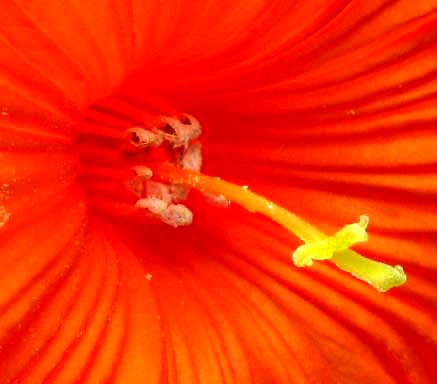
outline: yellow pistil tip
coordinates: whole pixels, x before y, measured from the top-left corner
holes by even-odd
[[[385,292],[394,287],[402,285],[407,281],[407,277],[401,265],[397,265],[393,267],[387,265],[385,266],[391,269],[387,271],[378,279],[373,279],[368,282],[378,290],[382,292]]]
[[[328,259],[332,262],[340,269],[347,272],[371,285],[381,292],[385,292],[394,287],[404,284],[407,279],[406,275],[402,267],[398,265],[392,266],[373,260],[364,257],[348,248],[359,242],[364,242],[368,240],[367,229],[369,222],[369,217],[365,215],[361,215],[358,223],[350,224],[345,226],[335,234],[317,241],[309,242],[297,248],[292,257],[295,265],[299,267],[309,266],[313,264],[313,260],[324,260]]]
[[[405,283],[407,279],[407,277],[403,269],[400,265],[393,266],[380,262],[366,258],[351,250],[345,250],[334,254],[330,261],[331,261],[340,269],[350,273],[354,276],[366,282],[381,292],[385,292],[394,287],[399,286]]]
[[[345,226],[339,231],[335,235],[327,237],[318,241],[312,242],[299,246],[292,255],[293,262],[297,267],[312,266],[312,260],[320,260],[331,259],[334,253],[334,252],[344,250],[355,244],[355,243],[367,241],[367,234],[366,229],[369,221],[369,217],[362,215],[359,222]]]

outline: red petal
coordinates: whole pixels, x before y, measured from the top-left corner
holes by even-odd
[[[2,221],[0,234],[0,382],[112,382],[251,383],[334,382],[357,383],[434,383],[437,378],[431,369],[437,345],[435,326],[437,294],[434,280],[436,167],[435,142],[435,3],[401,1],[270,2],[202,1],[131,1],[57,2],[16,0],[4,2],[0,41],[1,135],[0,169]],[[151,118],[137,107],[157,101],[144,91],[166,95],[172,106],[159,104],[168,113],[183,109],[200,117],[206,127],[207,171],[248,185],[331,232],[365,212],[371,216],[370,239],[361,252],[407,267],[408,284],[387,295],[376,294],[372,289],[321,262],[309,271],[291,268],[289,257],[297,242],[273,224],[235,208],[219,210],[194,200],[195,225],[177,231],[158,225],[122,221],[122,205],[107,204],[101,196],[126,197],[124,191],[112,184],[80,180],[92,196],[85,198],[74,182],[78,164],[77,155],[70,145],[77,132],[74,119],[80,109],[114,91],[134,67],[135,71],[117,97],[86,112],[87,124],[78,128],[85,132],[120,139],[120,131],[131,124]],[[81,161],[118,160],[111,149],[98,151],[92,142],[80,143]],[[88,204],[110,207],[111,215],[88,216]],[[117,174],[108,163],[102,173]]]

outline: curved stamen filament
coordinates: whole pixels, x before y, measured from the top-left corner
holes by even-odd
[[[348,248],[358,242],[367,240],[367,233],[365,232],[368,222],[367,216],[362,216],[359,223],[347,225],[333,236],[328,236],[318,229],[284,208],[265,198],[251,191],[246,187],[242,187],[215,177],[208,176],[196,171],[178,168],[168,163],[162,163],[153,167],[154,176],[163,181],[173,184],[179,184],[194,188],[206,193],[211,193],[222,196],[240,205],[249,211],[261,213],[279,224],[294,234],[306,243],[297,249],[293,256],[294,265],[301,267],[312,264],[312,260],[321,260],[326,259],[332,262],[342,269],[367,282],[380,291],[384,292],[395,286],[403,284],[406,280],[406,276],[401,266],[393,267],[383,263],[368,259]]]

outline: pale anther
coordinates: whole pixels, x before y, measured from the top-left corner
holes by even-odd
[[[160,123],[148,129],[141,127],[133,127],[126,130],[127,136],[131,143],[139,149],[151,147],[157,147],[166,142],[170,144],[170,149],[167,145],[162,149],[166,151],[170,150],[170,161],[178,168],[199,172],[202,167],[202,145],[198,142],[193,142],[202,134],[202,129],[198,120],[191,115],[183,113],[175,116],[164,116],[160,117]],[[146,210],[167,224],[176,227],[192,224],[193,214],[186,206],[178,203],[186,200],[191,188],[176,180],[164,184],[150,179],[155,176],[153,171],[146,165],[137,165],[132,167],[135,175],[126,182],[127,187],[139,198],[135,206]],[[231,202],[227,197],[221,194],[205,193],[206,198],[215,205],[228,206]],[[146,153],[152,153],[149,149]]]
[[[178,202],[185,201],[187,198],[190,191],[191,190],[187,187],[183,185],[175,184],[170,184],[169,186],[169,190],[172,200]]]
[[[132,145],[139,147],[157,147],[161,145],[163,140],[160,135],[141,127],[133,127],[126,130],[126,132]]]
[[[153,197],[162,200],[168,204],[172,201],[172,196],[168,185],[161,183],[153,181],[148,181],[146,182],[147,192],[147,196],[149,197]]]
[[[191,129],[191,140],[194,140],[201,136],[202,132],[201,124],[200,123],[194,116],[184,113],[185,114],[181,114],[190,121]]]
[[[181,160],[181,164],[182,168],[187,169],[189,169],[195,171],[200,171],[202,167],[202,147],[200,143],[195,143],[188,147],[188,148],[184,153]]]
[[[148,198],[143,198],[138,200],[136,203],[136,207],[146,209],[148,210],[155,215],[161,217],[163,213],[167,210],[169,204],[164,201],[154,197],[146,197]]]
[[[183,146],[187,147],[190,142],[196,139],[200,136],[202,132],[200,124],[195,118],[187,114],[182,115],[190,120],[190,124],[183,123],[178,119],[174,117],[170,117],[166,116],[161,117],[161,122],[170,126],[174,130],[175,134],[171,134],[163,132],[158,126],[158,130],[161,134],[163,138],[172,143],[174,147],[178,147]]]
[[[193,219],[193,215],[191,211],[185,206],[181,204],[170,204],[166,210],[162,213],[161,218],[163,222],[176,228],[176,227],[190,225]]]

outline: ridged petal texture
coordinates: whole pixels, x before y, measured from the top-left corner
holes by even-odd
[[[437,343],[437,130],[437,1],[385,0],[304,0],[288,1],[256,0],[1,0],[0,54],[0,383],[228,384],[332,384],[436,384]],[[167,111],[184,111],[196,116],[203,123],[204,171],[252,188],[331,233],[365,214],[370,215],[369,242],[357,248],[362,254],[392,264],[402,264],[408,276],[408,284],[384,294],[321,261],[306,269],[293,268],[289,255],[301,243],[272,222],[234,206],[224,209],[209,204],[197,193],[189,201],[195,220],[190,227],[174,229],[159,222],[129,214],[129,201],[116,175],[124,167],[107,136],[121,138],[124,128],[145,123],[144,110],[157,101]]]

